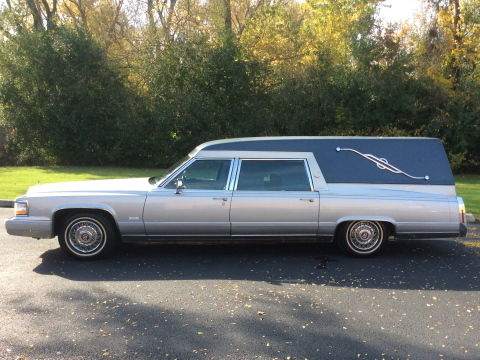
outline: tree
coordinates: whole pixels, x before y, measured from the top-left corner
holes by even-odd
[[[6,7],[5,7],[4,11],[8,12],[10,16],[9,19],[11,23],[4,24],[2,28],[5,33],[11,34],[10,30],[22,31],[22,29],[32,27],[37,30],[47,30],[52,28],[55,24],[55,19],[57,15],[58,4],[58,0],[5,0]],[[13,25],[11,30],[9,25]]]
[[[263,131],[263,123],[258,121],[260,113],[258,105],[262,103],[262,90],[257,83],[260,69],[257,64],[245,61],[238,47],[228,39],[217,46],[204,38],[200,38],[193,41],[176,44],[163,51],[154,61],[143,65],[145,82],[148,88],[148,97],[151,101],[150,106],[157,120],[155,135],[156,139],[162,139],[170,160],[191,150],[193,144],[218,138],[244,135]],[[149,140],[154,142],[155,138]]]
[[[121,138],[119,130],[128,113],[126,92],[118,73],[109,65],[104,52],[86,32],[73,30],[63,27],[57,27],[48,31],[24,31],[11,40],[3,43],[0,48],[0,100],[3,105],[3,115],[6,125],[15,131],[15,143],[19,161],[24,162],[95,164],[113,163],[118,160],[120,155],[117,151]]]
[[[118,52],[125,49],[125,40],[128,40],[128,32],[130,25],[127,17],[124,11],[124,0],[62,0],[59,7],[59,16],[62,17],[63,23],[73,25],[75,28],[87,30],[104,47],[109,51],[116,47]]]
[[[416,70],[418,74],[430,78],[434,90],[431,94],[431,98],[439,104],[437,113],[432,119],[428,132],[433,135],[443,137],[456,168],[464,170],[476,170],[480,164],[479,148],[480,132],[480,80],[479,71],[480,53],[478,47],[480,43],[480,5],[478,1],[468,0],[429,0],[428,19],[420,30],[415,42],[416,46]]]

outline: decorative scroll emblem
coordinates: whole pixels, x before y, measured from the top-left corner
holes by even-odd
[[[402,174],[408,177],[413,179],[417,179],[422,180],[420,179],[428,180],[430,179],[428,175],[422,176],[421,177],[413,176],[407,173],[388,163],[387,159],[383,158],[379,158],[371,154],[364,154],[354,149],[337,147],[336,150],[337,152],[342,151],[350,151],[355,153],[359,155],[376,164],[377,167],[382,170],[387,170],[393,173],[398,174]]]

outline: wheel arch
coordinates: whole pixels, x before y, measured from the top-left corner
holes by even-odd
[[[338,234],[339,229],[346,223],[357,221],[376,221],[382,223],[386,228],[388,232],[387,236],[395,236],[397,227],[397,225],[394,219],[388,217],[368,216],[355,216],[351,217],[344,217],[337,220],[334,234],[336,239]]]
[[[117,234],[120,234],[118,224],[115,217],[112,212],[105,208],[101,207],[79,207],[76,206],[72,207],[66,207],[58,209],[54,211],[52,217],[54,236],[58,235],[64,220],[69,216],[76,214],[82,213],[91,214],[97,214],[102,215],[109,219],[116,230]]]

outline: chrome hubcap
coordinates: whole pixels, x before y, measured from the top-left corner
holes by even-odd
[[[364,252],[369,251],[375,248],[379,244],[383,234],[382,228],[377,223],[368,221],[368,222],[361,221],[355,223],[351,225],[347,236],[350,243],[356,250]]]
[[[95,221],[88,219],[81,219],[73,222],[67,227],[66,233],[66,237],[69,244],[75,251],[84,254],[95,252],[97,250],[103,245],[105,237],[105,232],[102,225]]]

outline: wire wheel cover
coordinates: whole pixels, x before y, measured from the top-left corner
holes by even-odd
[[[70,248],[74,251],[81,254],[89,254],[95,252],[105,244],[105,230],[101,224],[93,219],[87,218],[73,220],[67,227],[65,233],[65,237]]]
[[[362,252],[366,252],[372,250],[380,244],[383,237],[383,231],[381,227],[378,223],[369,221],[360,221],[352,224],[349,228],[347,234],[347,239],[351,246],[356,250]]]

